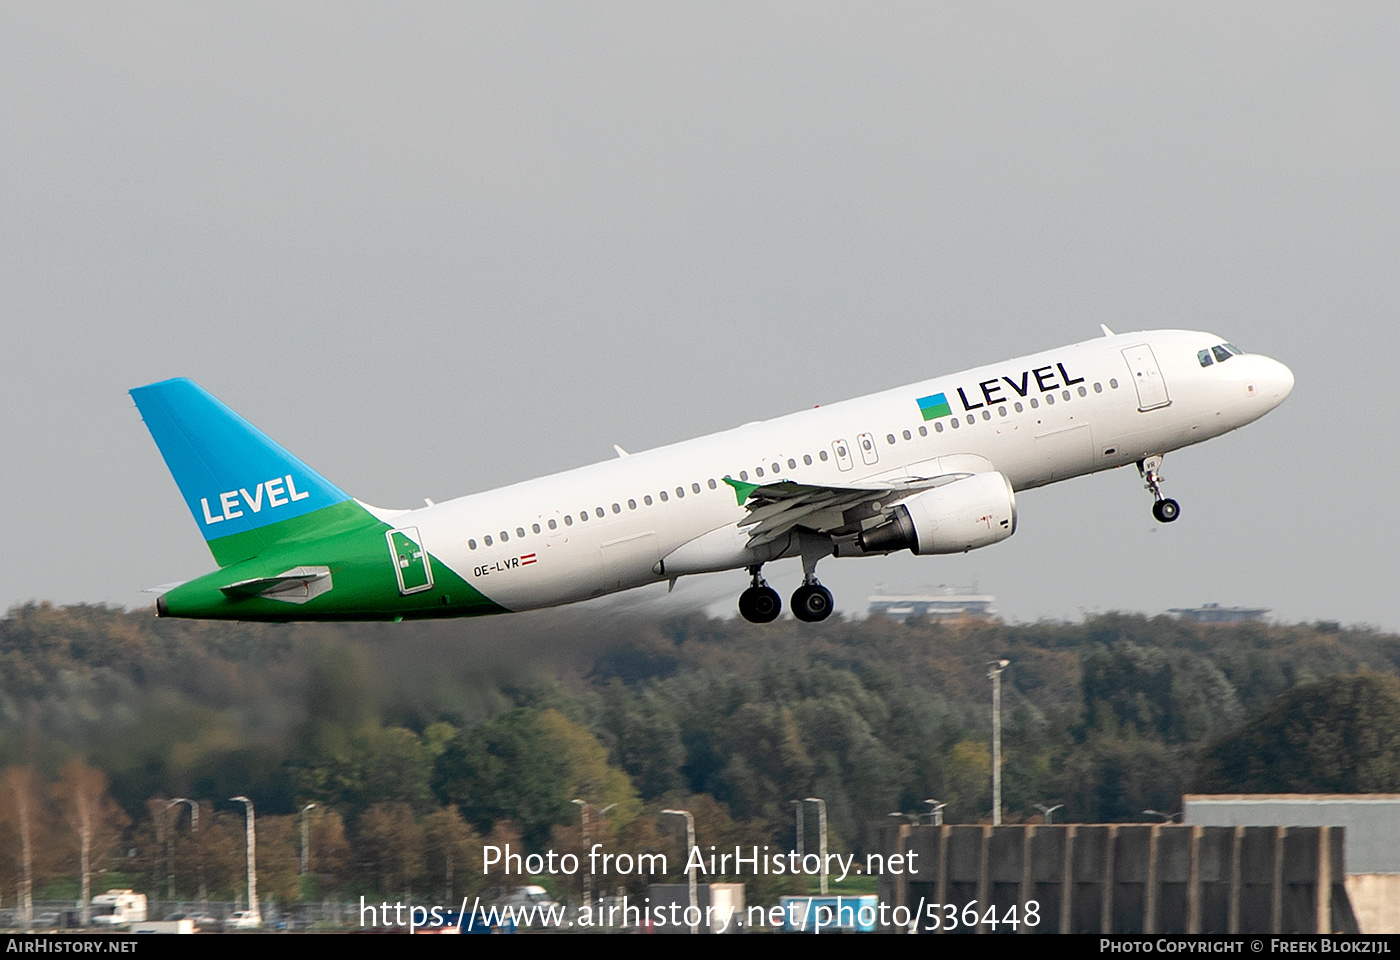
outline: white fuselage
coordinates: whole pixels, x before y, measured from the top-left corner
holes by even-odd
[[[748,512],[724,477],[765,485],[787,480],[838,487],[964,472],[1000,471],[1017,491],[1136,462],[1224,434],[1262,416],[1286,397],[1294,381],[1286,366],[1261,355],[1243,354],[1204,367],[1197,354],[1222,344],[1222,337],[1191,331],[1156,331],[1108,336],[790,415],[387,517],[397,526],[417,528],[423,546],[488,598],[510,610],[538,609],[705,570],[736,569],[798,551],[794,542],[754,555],[739,524]],[[921,410],[920,401],[943,394],[948,412]]]

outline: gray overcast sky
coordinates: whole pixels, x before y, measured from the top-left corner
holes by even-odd
[[[1184,517],[1164,528],[1131,468],[1023,494],[1016,537],[965,557],[827,561],[821,573],[844,609],[860,610],[878,582],[895,589],[977,581],[1014,620],[1219,602],[1270,607],[1280,619],[1337,619],[1400,629],[1392,587],[1396,528],[1395,321],[1400,300],[1400,7],[1392,3],[1013,4],[7,3],[0,5],[0,361],[2,496],[14,536],[0,561],[0,606],[36,599],[147,604],[142,587],[192,577],[213,564],[125,390],[173,375],[191,376],[360,499],[392,507],[444,499],[668,442],[1098,335],[1098,329],[1204,328],[1291,365],[1298,385],[1284,406],[1246,430],[1169,457],[1162,474]],[[685,583],[659,609],[734,598],[745,580],[739,572]],[[784,594],[801,578],[793,560],[768,571]]]

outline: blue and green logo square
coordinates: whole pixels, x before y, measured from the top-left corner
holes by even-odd
[[[917,403],[919,407],[924,421],[927,421],[950,415],[952,411],[944,393],[939,393],[918,399]]]

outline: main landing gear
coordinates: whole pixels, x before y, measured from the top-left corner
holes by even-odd
[[[791,599],[793,614],[797,619],[807,622],[817,622],[826,619],[833,609],[833,596],[828,589],[814,580],[810,583],[805,583],[796,590]]]
[[[1180,505],[1176,500],[1163,497],[1160,488],[1160,477],[1158,473],[1163,460],[1161,456],[1154,455],[1138,462],[1138,467],[1148,489],[1153,495],[1155,500],[1152,510],[1154,516],[1159,522],[1168,523],[1175,521],[1180,515]]]
[[[819,622],[829,617],[835,606],[831,592],[819,583],[815,575],[817,561],[833,552],[829,538],[799,533],[802,538],[800,543],[804,572],[803,584],[791,596],[792,613],[797,619],[806,622]],[[777,618],[782,608],[780,596],[761,578],[760,565],[750,566],[751,585],[739,598],[739,611],[746,620],[756,623],[768,623]]]
[[[738,605],[741,615],[751,623],[770,623],[778,617],[782,608],[781,599],[777,592],[767,585],[760,574],[761,564],[748,568],[751,575],[751,586],[741,594]]]

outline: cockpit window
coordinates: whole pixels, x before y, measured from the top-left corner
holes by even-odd
[[[1205,349],[1198,351],[1198,359],[1201,366],[1206,367],[1210,366],[1213,362],[1210,349]]]
[[[1233,355],[1243,355],[1243,351],[1231,343],[1228,342],[1222,345]]]
[[[1217,345],[1218,346],[1211,348],[1216,360],[1220,362],[1224,362],[1230,358],[1231,354],[1223,345]]]

